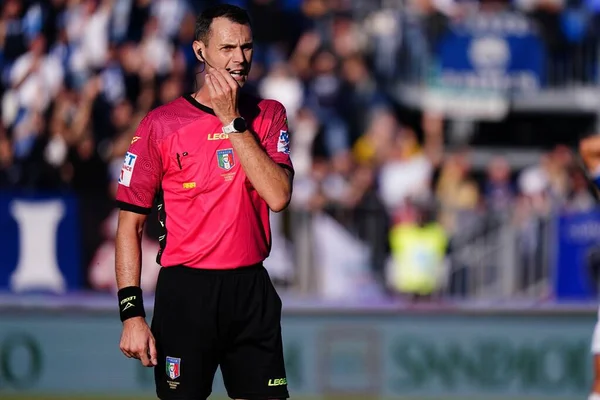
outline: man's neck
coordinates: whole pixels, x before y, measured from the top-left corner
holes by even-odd
[[[204,84],[200,89],[193,94],[193,98],[198,102],[203,105],[209,107],[211,107],[210,95],[209,94],[208,87]]]

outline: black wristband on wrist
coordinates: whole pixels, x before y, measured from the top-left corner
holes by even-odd
[[[130,318],[140,316],[145,318],[146,316],[143,303],[142,290],[140,287],[134,286],[130,286],[120,289],[118,292],[119,306],[120,318],[122,322]]]

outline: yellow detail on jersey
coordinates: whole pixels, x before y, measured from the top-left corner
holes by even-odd
[[[222,133],[211,133],[213,134],[208,134],[208,140],[221,140],[228,139],[228,134]]]

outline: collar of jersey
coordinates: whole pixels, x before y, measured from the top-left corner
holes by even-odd
[[[186,100],[192,105],[202,111],[209,114],[214,115],[215,115],[215,113],[212,108],[209,107],[202,104],[195,99],[192,95],[193,94],[186,94],[182,97]]]

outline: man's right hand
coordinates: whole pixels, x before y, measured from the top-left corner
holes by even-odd
[[[155,340],[148,325],[143,317],[135,317],[127,319],[123,323],[123,329],[120,344],[120,349],[127,357],[139,359],[144,366],[151,367],[157,365],[157,354]]]

